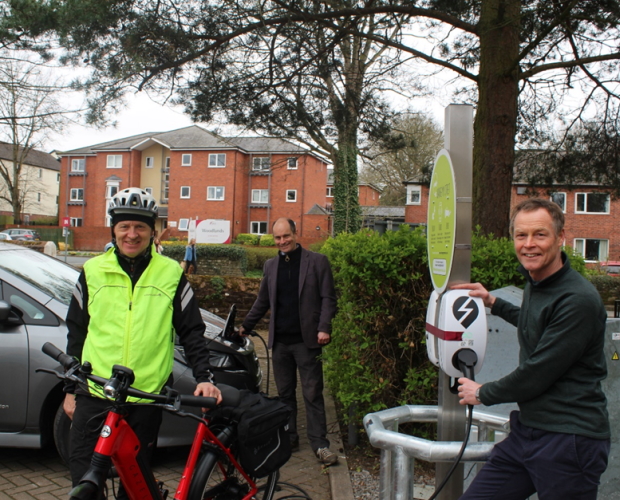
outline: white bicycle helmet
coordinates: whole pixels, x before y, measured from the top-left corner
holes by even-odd
[[[132,187],[120,191],[114,195],[109,204],[108,213],[113,219],[117,216],[122,215],[134,215],[153,219],[156,219],[158,214],[158,206],[154,197],[140,188]]]

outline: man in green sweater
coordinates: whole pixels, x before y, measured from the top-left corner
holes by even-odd
[[[571,268],[568,258],[561,250],[564,238],[564,215],[556,203],[536,198],[523,201],[515,208],[511,220],[510,229],[521,270],[527,280],[520,308],[492,295],[480,283],[456,285],[452,288],[471,289],[470,295],[481,298],[492,313],[516,326],[520,348],[519,365],[513,372],[499,380],[481,385],[464,377],[459,379],[459,398],[462,405],[517,403],[520,409],[510,415],[511,432],[506,439],[495,446],[489,459],[461,499],[525,499],[537,491],[539,499],[596,499],[600,476],[605,471],[610,447],[610,432],[606,399],[600,383],[608,375],[603,350],[606,312],[598,291],[577,272]]]

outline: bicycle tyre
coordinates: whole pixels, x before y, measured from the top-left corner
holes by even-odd
[[[246,483],[226,456],[218,457],[214,452],[207,452],[200,458],[193,475],[188,493],[187,500],[215,500],[235,498],[235,488]],[[260,489],[257,498],[264,500],[272,500],[275,493],[280,471],[276,471],[265,478],[265,483],[259,485]],[[244,494],[239,492],[238,499],[242,498]]]

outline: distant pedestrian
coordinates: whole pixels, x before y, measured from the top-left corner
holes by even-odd
[[[186,248],[184,258],[181,264],[181,266],[184,270],[186,274],[194,274],[197,269],[197,260],[196,255],[195,238],[191,238]]]

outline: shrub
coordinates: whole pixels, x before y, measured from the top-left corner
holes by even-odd
[[[262,272],[265,262],[269,259],[277,255],[277,249],[272,247],[273,248],[261,247],[245,247],[244,249],[246,252],[248,265],[247,270],[253,270]]]
[[[243,272],[247,271],[248,261],[246,252],[244,248],[238,246],[226,244],[196,244],[196,255],[198,260],[204,259],[206,260],[210,259],[225,258],[231,261],[240,261],[240,266]],[[179,242],[167,242],[164,246],[164,255],[174,260],[182,261],[185,255],[186,244]]]
[[[426,307],[431,291],[431,284],[426,261],[426,240],[420,231],[412,231],[406,225],[398,231],[381,234],[371,231],[362,231],[355,234],[343,233],[325,243],[322,250],[330,259],[338,293],[338,312],[332,324],[334,335],[329,348],[324,350],[326,377],[333,395],[346,408],[355,407],[358,421],[366,413],[404,404],[424,404],[436,399],[436,370],[428,361],[424,344]]]
[[[472,249],[471,282],[479,282],[489,290],[493,290],[512,285],[520,287],[524,286],[525,280],[522,274],[517,271],[519,263],[516,257],[512,240],[504,237],[498,238],[493,235],[483,236],[478,226],[472,235]]]
[[[235,240],[235,243],[238,244],[256,246],[259,244],[260,236],[261,235],[245,233],[240,233]]]
[[[259,245],[262,247],[271,247],[275,246],[275,242],[274,238],[272,234],[265,234],[260,237],[260,240]]]

